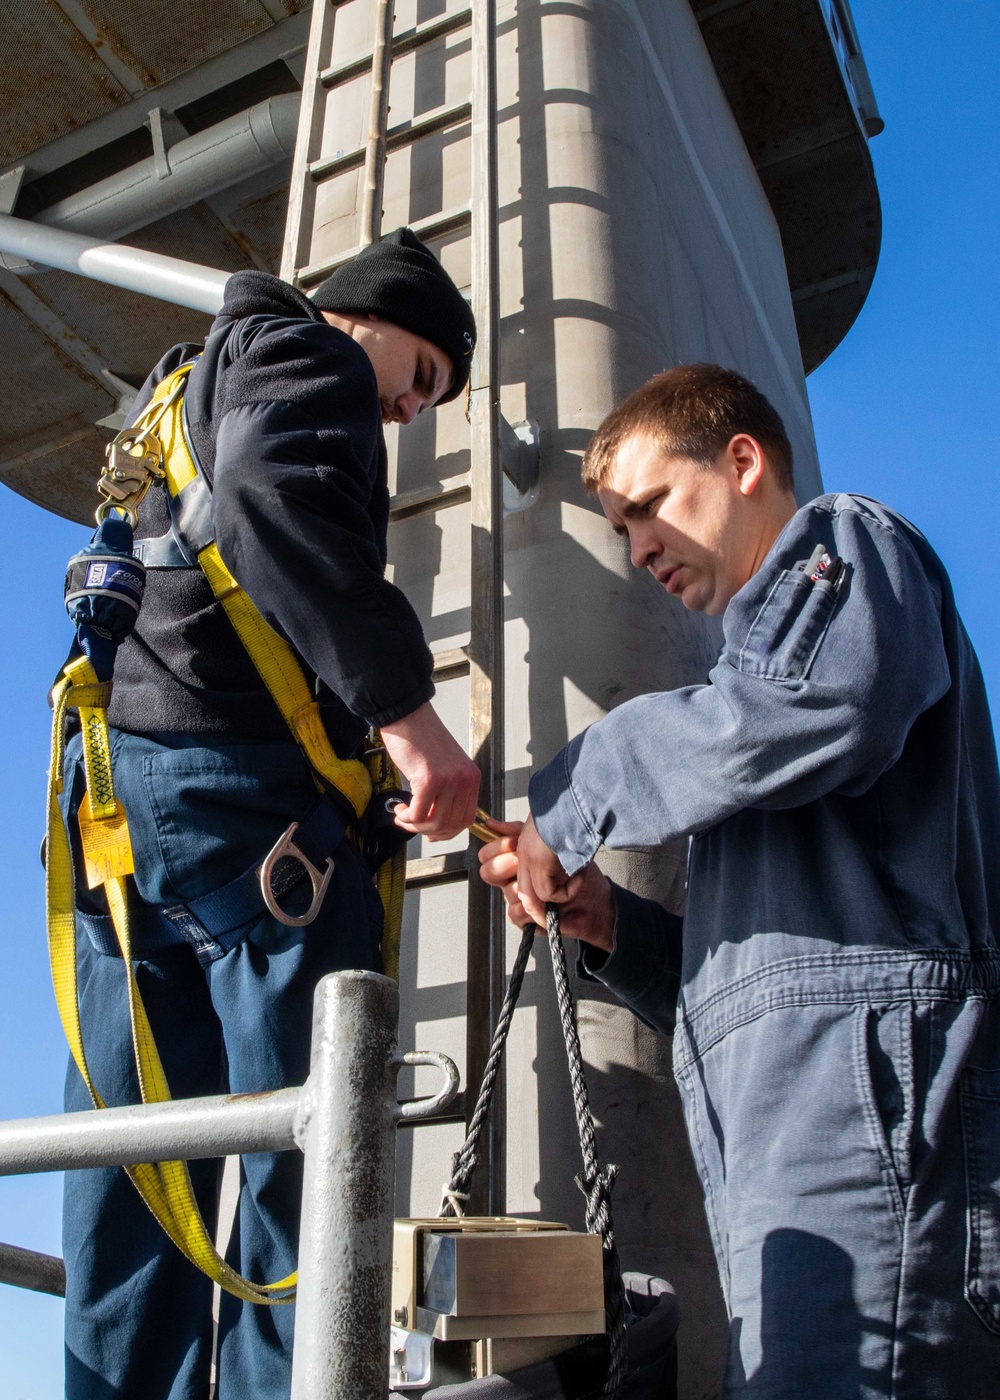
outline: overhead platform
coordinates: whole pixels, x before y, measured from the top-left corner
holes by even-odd
[[[838,0],[690,0],[716,70],[776,218],[782,239],[804,368],[808,375],[841,343],[862,308],[874,277],[881,241],[881,208],[867,140],[883,129],[849,8]]]
[[[227,270],[254,266],[277,272],[290,169],[288,113],[277,138],[254,120],[263,103],[298,101],[310,5],[295,0],[175,0],[167,12],[153,0],[138,0],[126,10],[108,0],[59,0],[44,6],[18,6],[6,29],[8,60],[0,71],[0,108],[4,115],[0,211],[110,238],[125,236],[130,243]],[[691,0],[704,40],[780,229],[805,371],[817,366],[847,334],[869,291],[879,252],[882,219],[866,138],[882,129],[849,12],[842,0]],[[92,482],[112,417],[164,347],[174,340],[204,336],[206,316],[53,271],[23,272],[0,268],[0,367],[9,391],[0,437],[0,480],[51,510],[82,521],[90,515]],[[245,116],[244,141],[257,140],[252,179],[242,178],[237,158],[227,176],[222,141]],[[182,142],[208,145],[202,189],[192,163],[171,170],[170,150]],[[153,172],[135,192],[133,217],[128,219],[132,172]],[[105,186],[109,193],[106,228],[100,227]]]

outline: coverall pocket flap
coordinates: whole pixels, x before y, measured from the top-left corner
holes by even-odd
[[[965,1286],[966,1299],[989,1331],[1000,1333],[1000,1070],[985,1070],[969,1067],[963,1071],[961,1082],[961,1109],[967,1191],[967,1228]]]
[[[836,606],[838,593],[830,586],[817,584],[799,570],[782,570],[751,625],[739,655],[739,671],[771,680],[800,680],[807,676]]]

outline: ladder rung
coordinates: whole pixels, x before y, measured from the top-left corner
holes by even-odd
[[[427,22],[394,37],[392,45],[392,56],[393,60],[468,26],[471,22],[471,9],[467,8]],[[320,74],[320,84],[327,89],[332,89],[370,70],[373,56],[370,52],[358,59],[338,67],[331,67]]]
[[[411,145],[428,136],[471,120],[471,102],[467,102],[443,106],[415,120],[399,124],[388,131],[386,139],[386,151],[390,152]],[[313,161],[308,168],[310,177],[317,182],[359,167],[364,164],[368,145],[363,145],[332,159]]]
[[[466,851],[460,851],[438,856],[428,857],[407,861],[406,868],[406,888],[427,887],[440,884],[457,882],[468,878],[468,855]]]
[[[446,212],[429,216],[413,222],[410,227],[426,244],[468,227],[471,221],[471,212],[468,206],[460,206]],[[296,275],[295,280],[297,286],[308,286],[323,280],[339,267],[353,260],[361,251],[360,245],[351,248],[331,258],[304,268]]]
[[[427,486],[400,493],[394,496],[390,503],[390,519],[395,521],[449,506],[469,501],[471,497],[471,478],[469,473],[464,473]]]
[[[434,663],[432,676],[435,681],[454,679],[458,678],[469,673],[470,663],[465,647],[460,647],[439,652],[433,654]]]

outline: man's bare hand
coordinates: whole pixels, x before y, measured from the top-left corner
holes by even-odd
[[[574,888],[571,898],[560,906],[560,928],[563,935],[586,942],[607,952],[612,951],[614,934],[614,908],[610,882],[592,862],[573,878]],[[545,918],[538,919],[525,905],[520,888],[519,867],[520,842],[525,828],[522,823],[494,823],[495,828],[503,834],[500,839],[484,846],[479,853],[482,877],[485,882],[503,889],[508,916],[519,928],[533,922],[542,934],[545,929]]]
[[[428,836],[432,840],[449,839],[470,825],[475,817],[480,781],[479,769],[451,735],[428,702],[399,721],[381,727],[382,740],[389,755],[412,789],[409,803],[395,809],[395,823],[407,831]]]
[[[534,922],[544,928],[546,919],[546,904],[553,903],[562,904],[570,901],[579,888],[581,877],[579,873],[571,877],[567,875],[558,857],[547,845],[537,831],[533,818],[529,817],[522,830],[518,840],[517,853],[519,864],[517,882],[521,902]]]
[[[494,820],[490,825],[500,834],[500,838],[483,846],[479,852],[480,872],[482,878],[486,883],[502,889],[507,906],[508,916],[517,926],[522,927],[531,920],[520,904],[516,883],[518,865],[517,852],[517,841],[524,824],[518,821],[505,823]]]

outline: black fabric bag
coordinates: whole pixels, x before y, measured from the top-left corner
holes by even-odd
[[[623,1274],[628,1312],[628,1369],[622,1400],[677,1400],[677,1332],[680,1312],[672,1287],[664,1280],[641,1273]],[[434,1400],[583,1400],[599,1394],[607,1368],[608,1354],[607,1337],[591,1337],[553,1358],[508,1373],[431,1389]]]

